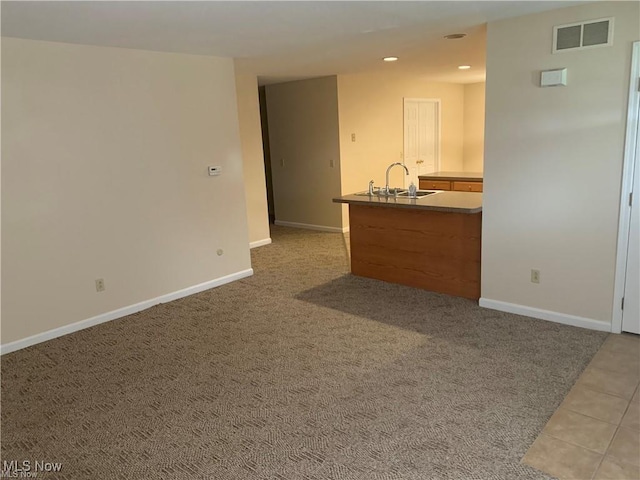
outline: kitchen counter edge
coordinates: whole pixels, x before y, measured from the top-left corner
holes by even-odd
[[[430,195],[416,199],[404,198],[370,196],[365,196],[352,194],[339,197],[333,199],[333,203],[341,203],[368,206],[396,208],[404,208],[446,212],[455,213],[474,214],[482,212],[482,193],[455,192],[451,191],[443,191],[436,194]]]

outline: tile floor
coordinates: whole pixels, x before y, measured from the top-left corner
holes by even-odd
[[[531,466],[563,480],[640,480],[640,336],[628,334],[617,335],[612,334],[607,339],[528,451],[522,461]]]

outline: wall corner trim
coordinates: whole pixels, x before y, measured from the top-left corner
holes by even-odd
[[[251,249],[256,248],[262,246],[268,245],[272,243],[272,239],[270,237],[268,238],[267,238],[251,242],[250,241],[249,248]]]
[[[289,227],[320,231],[336,233],[345,233],[349,231],[349,227],[335,227],[309,224],[293,222],[275,220],[275,225]]]
[[[479,306],[491,309],[530,317],[562,324],[599,331],[611,332],[612,328],[611,324],[606,322],[542,309],[490,299],[482,297],[479,301]]]
[[[167,303],[171,301],[191,295],[241,279],[253,275],[253,269],[249,268],[241,271],[170,293],[163,295],[135,304],[108,312],[77,322],[50,330],[15,341],[6,344],[0,345],[0,355],[6,354],[40,343],[119,318],[147,309],[161,303]]]

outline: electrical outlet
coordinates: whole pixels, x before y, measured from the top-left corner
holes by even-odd
[[[96,290],[97,292],[101,292],[105,290],[105,284],[104,279],[100,278],[95,280],[95,284]]]
[[[280,166],[283,167],[285,166],[285,162],[284,158],[280,158]]]
[[[351,141],[354,142],[356,141],[356,135],[357,134],[353,133],[351,135]]]
[[[335,163],[333,158],[331,158],[329,162],[330,168],[334,168],[335,167]]]
[[[534,283],[539,284],[540,282],[540,271],[535,269],[532,269],[531,272],[531,282]]]

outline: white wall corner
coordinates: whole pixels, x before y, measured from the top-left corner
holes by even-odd
[[[0,356],[9,353],[40,343],[100,324],[142,311],[162,303],[166,303],[238,280],[248,277],[253,275],[253,269],[250,268],[206,282],[125,307],[98,315],[84,320],[47,331],[12,342],[6,344],[0,345]]]
[[[249,243],[250,250],[251,249],[256,248],[262,246],[268,245],[272,243],[272,239],[270,238],[267,238],[255,241]]]
[[[601,331],[610,332],[612,328],[611,324],[606,322],[542,309],[485,298],[480,298],[479,303],[481,307],[534,318],[577,327]]]

